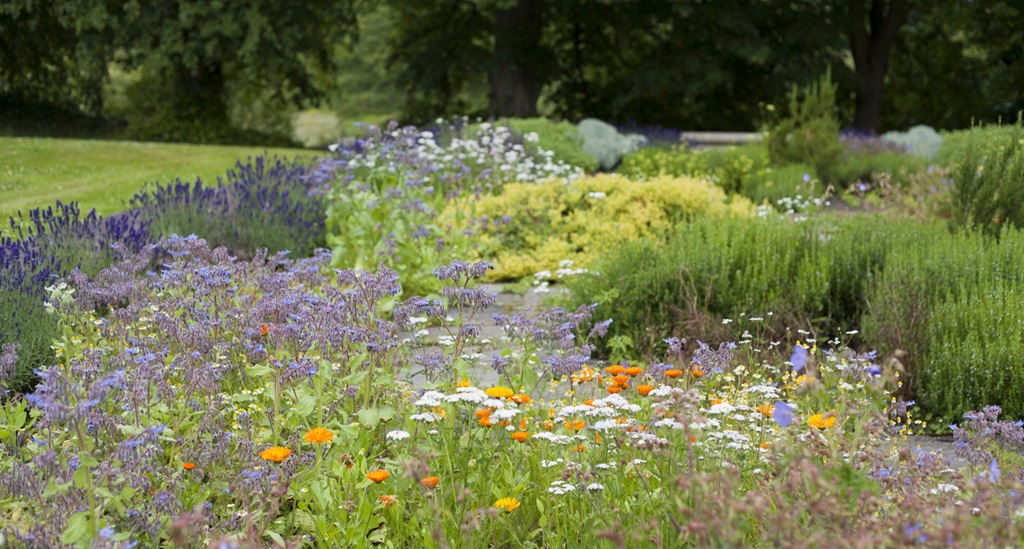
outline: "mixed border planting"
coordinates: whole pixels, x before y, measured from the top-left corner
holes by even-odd
[[[777,124],[765,143],[708,152],[655,143],[617,160],[643,139],[607,134],[596,140],[547,121],[376,128],[312,165],[262,158],[239,164],[218,187],[180,182],[145,188],[112,217],[81,216],[74,205],[30,213],[0,245],[0,382],[6,394],[0,414],[0,535],[15,547],[254,546],[824,546],[1019,544],[1024,534],[1021,458],[1024,364],[1021,211],[1010,186],[1020,184],[1020,128],[982,128],[947,136],[837,136],[838,127],[809,114]],[[504,287],[527,293],[563,286],[540,310],[496,312],[495,281],[518,281]],[[910,437],[952,429],[955,457],[916,451]],[[502,328],[501,340],[483,341],[484,321]]]

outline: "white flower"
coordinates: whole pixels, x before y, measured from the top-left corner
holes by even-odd
[[[937,486],[937,488],[929,490],[930,494],[947,493],[955,492],[959,492],[960,490],[956,485],[939,483]]]
[[[415,338],[420,338],[425,337],[429,335],[429,331],[425,329],[424,329],[417,331],[413,334]]]
[[[422,317],[410,316],[408,319],[408,323],[412,325],[425,323],[428,321],[427,317]]]
[[[568,444],[574,441],[573,437],[546,432],[539,432],[532,436],[535,439],[547,440],[557,444],[564,445]]]
[[[413,405],[435,407],[442,405],[441,399],[445,398],[445,395],[439,392],[431,390],[427,390]]]
[[[498,409],[492,412],[490,417],[497,420],[510,420],[520,413],[519,409],[510,408],[501,408],[503,409]]]
[[[616,463],[612,462],[608,462],[610,463],[599,463],[594,467],[600,470],[607,470],[616,469],[617,467]]]
[[[549,492],[556,495],[562,495],[569,492],[575,491],[576,488],[573,485],[561,480],[554,480],[548,490]]]
[[[438,336],[437,342],[441,345],[446,346],[450,346],[454,345],[455,341],[454,337],[446,335]]]
[[[548,468],[556,466],[564,462],[563,458],[558,458],[553,461],[541,460],[540,464],[542,468]]]
[[[604,431],[624,427],[624,425],[619,425],[616,421],[611,419],[601,420],[592,425],[591,429],[599,431]]]
[[[673,387],[666,385],[661,385],[657,388],[652,390],[647,396],[662,397],[667,397],[673,395]]]
[[[670,418],[665,418],[654,423],[655,427],[669,427],[675,429],[683,429],[683,425],[674,419]]]
[[[413,414],[408,417],[414,421],[420,421],[428,423],[433,423],[440,419],[437,415],[431,412],[424,412],[426,413]]]
[[[734,412],[737,408],[730,404],[724,402],[711,406],[707,413],[715,415],[728,414]]]
[[[393,441],[398,441],[406,439],[410,437],[410,433],[403,430],[394,430],[386,433],[386,439]]]
[[[601,484],[596,482],[588,485],[586,488],[589,491],[602,491],[605,487]]]

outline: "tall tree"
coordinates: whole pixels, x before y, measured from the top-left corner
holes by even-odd
[[[490,88],[489,99],[489,108],[492,114],[500,116],[531,117],[537,115],[537,104],[546,76],[544,58],[547,54],[541,44],[543,25],[543,9],[542,0],[515,0],[510,6],[498,5],[494,11],[494,48],[490,62],[489,79]]]
[[[896,43],[899,31],[906,21],[910,11],[909,0],[848,0],[848,22],[847,34],[856,72],[860,79],[856,95],[854,126],[858,129],[870,132],[877,131],[882,113],[884,85],[892,49]]]

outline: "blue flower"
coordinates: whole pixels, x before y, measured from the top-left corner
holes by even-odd
[[[807,349],[799,345],[795,345],[793,352],[788,362],[792,365],[793,371],[800,372],[806,365],[807,360],[809,356]]]
[[[772,416],[774,421],[781,427],[786,428],[792,424],[794,415],[794,410],[792,406],[782,401],[777,401],[774,406],[773,414]]]

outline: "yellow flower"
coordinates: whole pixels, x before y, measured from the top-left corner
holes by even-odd
[[[826,418],[821,414],[816,414],[808,418],[807,422],[810,426],[815,427],[819,429],[831,428],[834,424],[837,419],[833,416]]]
[[[293,453],[287,448],[278,446],[274,446],[261,452],[259,455],[264,460],[277,462],[280,463]]]
[[[521,504],[516,498],[508,497],[498,499],[494,504],[494,507],[505,511],[510,512],[519,507]]]
[[[327,443],[332,441],[335,435],[328,429],[321,427],[317,427],[306,431],[304,438],[304,442],[315,443]]]
[[[458,381],[456,385],[460,388],[473,386],[472,385],[472,383],[467,379],[465,379],[461,381]]]
[[[497,386],[489,388],[484,392],[489,396],[496,398],[506,398],[511,396],[515,393],[511,389],[501,386]]]

